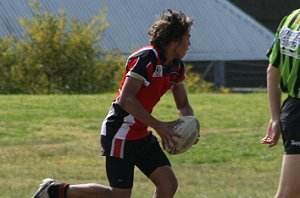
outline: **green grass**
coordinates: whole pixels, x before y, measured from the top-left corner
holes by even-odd
[[[0,186],[1,198],[21,198],[30,197],[36,190],[41,180],[46,177],[52,177],[59,181],[69,182],[73,184],[94,182],[107,184],[105,173],[104,158],[100,156],[99,139],[99,129],[115,94],[107,94],[103,95],[44,95],[40,96],[22,95],[0,95]],[[277,147],[270,149],[258,143],[264,135],[269,116],[266,93],[258,93],[254,94],[190,94],[190,101],[194,108],[195,114],[201,122],[201,141],[184,154],[173,156],[169,156],[180,183],[176,198],[267,198],[273,196],[277,187],[283,151],[281,141]],[[168,94],[164,96],[159,104],[154,110],[154,115],[163,120],[175,120],[177,116],[172,96]],[[150,197],[155,186],[136,169],[135,181],[132,197],[137,198]]]

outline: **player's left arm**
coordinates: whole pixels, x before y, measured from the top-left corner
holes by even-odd
[[[281,91],[278,86],[278,85],[280,81],[280,71],[275,67],[271,64],[269,64],[267,71],[267,89],[269,101],[269,105],[271,114],[271,118],[268,125],[267,130],[267,132],[264,138],[262,138],[260,142],[263,144],[267,144],[271,147],[275,146],[277,144],[280,137],[281,132],[280,123],[281,101]]]
[[[185,86],[186,85],[182,82],[179,83],[174,85],[173,90],[172,88],[173,94],[178,111],[181,117],[182,116],[194,116],[194,113],[192,108],[189,102]],[[199,140],[200,135],[200,131],[199,130],[198,138],[194,144],[197,144]]]
[[[181,82],[174,85],[172,90],[174,99],[176,104],[176,106],[181,117],[182,116],[194,115],[193,109],[192,108],[189,102],[188,98],[187,93],[184,82]]]

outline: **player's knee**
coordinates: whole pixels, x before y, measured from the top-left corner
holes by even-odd
[[[172,194],[176,194],[174,193],[176,192],[178,187],[178,183],[177,179],[175,179],[171,181],[170,182],[168,187],[167,185],[166,189],[170,189],[169,190]]]
[[[176,178],[173,182],[172,180],[170,187],[172,195],[173,194],[175,194],[175,191],[176,193],[178,186],[178,182]]]
[[[164,192],[164,194],[172,196],[174,195],[177,190],[178,186],[178,182],[176,178],[174,178],[174,179],[166,181],[163,181],[156,186],[159,191]],[[168,197],[170,196],[166,196]]]

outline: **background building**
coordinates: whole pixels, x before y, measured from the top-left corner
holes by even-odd
[[[184,59],[188,63],[194,65],[196,70],[200,72],[205,80],[214,82],[219,86],[224,85],[228,87],[261,87],[265,86],[265,71],[267,64],[265,53],[273,38],[273,33],[263,25],[231,3],[226,0],[190,0],[186,1],[176,0],[154,0],[150,1],[146,0],[131,0],[129,1],[117,0],[112,1],[108,0],[75,0],[71,1],[65,0],[57,0],[45,1],[39,0],[44,10],[54,13],[58,13],[60,9],[64,9],[67,13],[69,17],[75,17],[83,21],[89,20],[94,15],[98,14],[101,8],[107,7],[107,20],[110,26],[104,33],[102,41],[99,44],[109,49],[118,49],[122,55],[127,56],[135,49],[143,46],[149,43],[149,38],[147,32],[148,28],[163,10],[168,8],[177,10],[181,10],[188,15],[193,17],[195,24],[191,31],[191,44],[190,49]],[[28,1],[18,0],[0,0],[0,36],[5,36],[12,35],[17,39],[23,36],[24,31],[18,22],[19,18],[28,18],[32,17],[32,11],[29,5]],[[235,1],[234,3],[243,5],[241,1]],[[255,6],[249,9],[259,9]]]
[[[278,26],[281,19],[290,12],[295,9],[296,9],[300,8],[300,3],[299,1],[291,0],[275,0],[269,1],[271,0],[253,0],[249,1],[241,0],[229,0],[230,2],[234,4],[245,12],[250,15],[265,26],[266,27],[273,32],[275,32]]]

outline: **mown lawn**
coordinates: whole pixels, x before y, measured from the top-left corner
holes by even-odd
[[[115,94],[105,94],[101,95],[44,95],[40,96],[24,95],[0,95],[0,188],[1,198],[24,198],[31,197],[37,188],[41,180],[46,177],[52,177],[59,181],[69,182],[73,184],[78,183],[97,182],[107,184],[105,173],[104,158],[100,156],[99,141],[99,128],[113,98]],[[201,132],[202,136],[200,142],[187,152],[176,156],[169,156],[180,183],[176,198],[267,198],[273,196],[277,187],[283,150],[281,141],[277,147],[270,149],[258,143],[264,135],[269,116],[266,93],[238,94],[221,94],[208,93],[204,94],[190,94],[190,101],[194,108],[195,114],[201,122]],[[155,116],[163,120],[173,120],[177,118],[177,114],[172,96],[168,94],[161,101],[154,111]],[[151,197],[154,187],[137,169],[133,193],[134,198]]]

